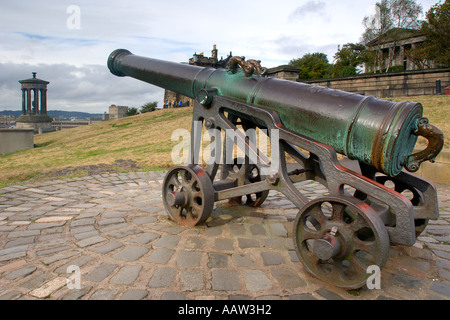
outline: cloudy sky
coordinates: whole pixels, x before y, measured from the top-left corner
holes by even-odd
[[[130,78],[119,78],[112,75],[106,67],[107,58],[112,51],[118,48],[125,48],[138,55],[178,62],[185,62],[195,53],[203,52],[210,57],[213,44],[217,45],[219,56],[225,57],[232,51],[233,55],[243,55],[248,58],[259,59],[266,68],[289,63],[290,59],[302,57],[305,53],[322,52],[327,54],[331,63],[338,45],[359,41],[363,31],[362,21],[365,16],[373,14],[376,0],[231,0],[224,1],[174,0],[98,0],[94,1],[74,0],[0,0],[0,110],[21,110],[21,94],[19,80],[31,78],[31,72],[37,72],[37,77],[50,82],[48,89],[48,110],[66,110],[99,113],[107,112],[110,104],[125,105],[138,108],[148,101],[158,101],[160,106],[163,98],[163,90]],[[417,0],[425,12],[439,0]]]

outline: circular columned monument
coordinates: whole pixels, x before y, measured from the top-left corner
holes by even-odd
[[[22,115],[17,119],[16,123],[18,128],[31,128],[39,132],[47,131],[51,131],[51,125],[52,119],[47,114],[47,86],[50,82],[36,78],[36,72],[32,72],[33,77],[29,79],[19,81],[22,87]]]

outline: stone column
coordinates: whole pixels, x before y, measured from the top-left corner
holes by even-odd
[[[47,89],[41,89],[41,114],[46,115],[47,113]]]
[[[22,88],[22,114],[25,115],[26,115],[26,93],[25,89]]]
[[[39,114],[39,90],[35,88],[34,90],[33,88],[34,92],[34,114]]]
[[[27,114],[31,114],[31,89],[26,89],[27,93]]]

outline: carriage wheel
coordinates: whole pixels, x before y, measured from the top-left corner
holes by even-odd
[[[192,227],[205,221],[210,215],[214,206],[214,189],[211,180],[205,171],[199,165],[190,165],[188,166],[177,166],[172,168],[166,175],[163,184],[163,201],[166,211],[171,219],[183,226]]]
[[[260,171],[257,165],[253,164],[246,165],[242,164],[240,164],[238,158],[236,158],[233,165],[228,165],[228,171],[230,175],[237,175],[241,174],[241,169],[243,165],[245,166],[245,170],[244,175],[245,184],[253,183],[262,181],[264,178],[261,176]],[[268,190],[260,192],[237,197],[230,198],[228,202],[235,204],[239,204],[253,207],[257,207],[261,206],[266,199],[270,191]]]
[[[339,287],[347,289],[354,289],[362,287],[370,275],[366,272],[369,266],[376,265],[382,268],[387,261],[389,249],[389,237],[385,227],[372,208],[358,199],[351,197],[344,196],[340,197],[325,197],[313,200],[300,210],[294,223],[294,229],[295,245],[297,254],[309,271],[318,278]]]

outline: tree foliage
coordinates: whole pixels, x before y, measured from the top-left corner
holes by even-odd
[[[363,63],[363,54],[365,49],[364,45],[360,44],[349,43],[342,45],[342,49],[339,45],[337,51],[335,55],[334,54],[335,63],[332,70],[332,77],[342,77],[356,75],[358,74],[358,69]]]
[[[412,0],[390,0],[390,8],[392,24],[392,27],[396,28],[415,29],[420,29],[421,25],[418,19],[421,14],[423,9],[421,5],[416,3],[416,1]]]
[[[426,14],[426,20],[422,25],[422,29],[426,34],[426,39],[424,43],[424,50],[429,54],[428,58],[434,60],[437,64],[445,67],[450,66],[450,0],[446,0],[445,3],[439,3],[432,7],[430,9]]]
[[[149,102],[140,107],[142,108],[140,110],[141,113],[145,113],[154,111],[157,107],[157,102]]]
[[[326,54],[317,52],[315,53],[309,53],[305,54],[302,58],[298,59],[292,59],[289,63],[289,65],[296,67],[300,69],[299,76],[300,79],[307,80],[318,79],[325,78],[330,75],[330,65]]]
[[[128,107],[126,114],[126,116],[131,116],[139,114],[138,109],[133,107],[129,108]]]
[[[305,54],[302,58],[290,60],[289,65],[299,68],[299,78],[305,80],[321,79],[331,77],[341,77],[357,75],[362,66],[368,66],[375,72],[403,71],[404,65],[395,66],[394,62],[398,57],[400,41],[408,37],[425,35],[426,39],[423,43],[417,43],[403,48],[406,59],[412,62],[420,69],[435,67],[450,67],[450,0],[442,0],[431,8],[426,14],[426,21],[418,20],[422,13],[422,6],[414,0],[379,0],[375,5],[375,14],[364,18],[363,23],[365,30],[359,43],[349,43],[339,46],[334,56],[334,64],[329,63],[326,54],[318,52]],[[384,47],[384,43],[390,43],[390,49]]]

